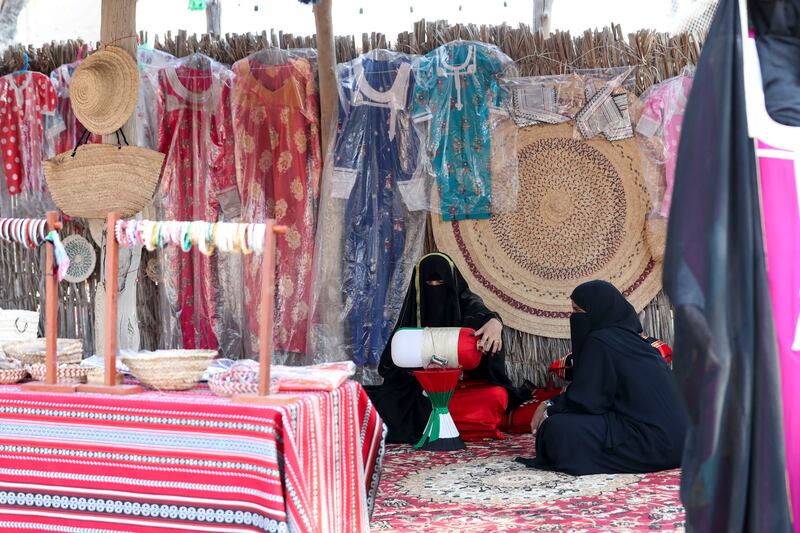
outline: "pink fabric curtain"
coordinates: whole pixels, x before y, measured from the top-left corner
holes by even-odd
[[[768,275],[776,333],[780,357],[787,470],[796,532],[800,522],[800,153],[775,148],[759,142],[757,151],[762,193],[762,210],[764,221]]]

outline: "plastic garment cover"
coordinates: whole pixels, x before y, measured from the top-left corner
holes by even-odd
[[[233,97],[239,198],[231,190],[228,204],[238,209],[244,222],[259,222],[274,217],[278,224],[287,226],[288,230],[277,242],[274,348],[279,352],[306,353],[314,250],[315,215],[321,169],[320,120],[315,51],[307,49],[290,50],[265,49],[235,63]],[[246,330],[250,353],[258,354],[258,311],[261,291],[262,261],[260,256],[249,255],[244,258],[244,304],[246,312]]]
[[[172,64],[176,59],[172,54],[142,46],[136,50],[140,76],[140,84],[139,97],[136,108],[137,145],[152,149],[158,149],[158,129],[161,118],[159,114],[164,108],[163,103],[157,102],[161,95],[159,90],[158,71]]]
[[[686,105],[693,78],[687,73],[667,80],[649,88],[640,97],[641,110],[636,125],[637,140],[646,158],[645,169],[645,180],[651,199],[653,212],[663,217],[667,217],[670,209],[682,122]]]
[[[601,135],[610,141],[620,140],[633,137],[633,129],[629,108],[629,99],[634,87],[633,69],[629,67],[578,70],[569,74],[532,77],[507,77],[503,79],[503,86],[509,95],[506,101],[510,115],[519,127],[541,124],[557,124],[574,120],[576,138],[586,139]]]
[[[220,193],[235,185],[235,161],[231,98],[232,74],[228,68],[199,53],[179,60],[158,71],[159,110],[158,149],[167,155],[162,176],[154,202],[160,220],[200,220],[210,222],[221,220]],[[226,272],[226,262],[237,257],[233,254],[215,254],[207,257],[194,248],[188,254],[175,247],[167,247],[160,254],[161,266],[162,330],[161,343],[166,347],[217,349],[224,355],[237,349],[229,347],[236,342],[237,332],[225,328],[221,316],[235,323],[238,317],[222,307],[227,300],[220,297],[220,271]]]
[[[504,100],[508,97],[500,82],[502,76],[515,74],[512,60],[493,45],[470,41],[455,41],[439,47],[416,62],[414,70],[415,84],[413,119],[422,133],[431,164],[431,171],[436,180],[436,193],[430,207],[441,214],[444,220],[485,219],[494,213],[514,209],[518,185],[516,151],[516,129],[501,126],[509,121]]]
[[[742,30],[738,0],[721,0],[698,64],[683,123],[664,268],[664,288],[675,308],[675,342],[673,371],[687,405],[689,426],[682,465],[681,496],[687,510],[687,531],[791,531],[786,480],[777,349],[769,297],[753,141],[748,136],[742,65]]]
[[[50,78],[41,73],[27,71],[11,74],[0,78],[0,149],[2,149],[2,161],[8,193],[13,195],[25,192],[40,193],[44,191],[45,184],[42,165],[45,116],[53,116],[56,111],[56,94]]]
[[[318,226],[311,350],[317,361],[351,358],[358,366],[376,365],[397,320],[414,265],[422,252],[430,178],[421,165],[426,153],[411,118],[414,106],[415,76],[412,56],[381,50],[374,51],[338,66],[339,102],[338,128],[328,161],[320,203],[320,222]]]

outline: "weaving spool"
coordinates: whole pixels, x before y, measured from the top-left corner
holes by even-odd
[[[477,347],[478,337],[475,336],[475,331],[469,328],[402,328],[395,333],[392,339],[392,361],[400,368],[426,368],[439,361],[439,366],[450,369],[461,369],[470,370],[476,368],[480,362],[482,354]]]

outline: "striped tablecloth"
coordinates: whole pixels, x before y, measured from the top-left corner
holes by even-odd
[[[350,381],[331,393],[302,393],[286,405],[273,407],[235,404],[200,389],[184,393],[149,392],[126,397],[80,394],[46,394],[22,392],[13,386],[0,386],[0,531],[109,532],[141,532],[366,531],[380,475],[384,446],[385,427],[359,384]]]

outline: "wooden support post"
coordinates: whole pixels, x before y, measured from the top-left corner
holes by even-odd
[[[58,292],[58,284],[55,261],[54,246],[50,241],[45,244],[46,249],[45,266],[44,272],[45,276],[45,331],[46,353],[46,377],[44,382],[33,382],[21,385],[24,390],[40,392],[72,392],[76,391],[76,386],[71,384],[58,383],[57,376],[58,303],[59,299]],[[62,226],[57,212],[51,210],[47,215],[47,231],[59,231]]]
[[[136,62],[137,56],[136,0],[102,0],[100,25],[101,29],[101,43],[116,46],[128,52]],[[136,139],[135,112],[122,128],[125,135],[133,144],[137,143]],[[116,143],[116,135],[104,135],[103,143]]]
[[[120,218],[118,213],[109,213],[107,217],[106,234],[105,290],[104,359],[104,380],[103,385],[88,384],[79,386],[78,391],[83,392],[114,394],[133,394],[142,392],[141,387],[134,385],[117,385],[116,380],[117,375],[116,366],[116,360],[118,349],[117,316],[118,312],[119,248],[115,233],[116,223]]]
[[[264,250],[262,260],[262,270],[261,307],[259,319],[259,378],[258,393],[254,395],[238,395],[233,397],[234,401],[240,403],[265,403],[269,404],[284,403],[291,397],[275,398],[269,396],[271,376],[270,374],[273,344],[276,248],[276,234],[284,234],[287,230],[287,226],[276,226],[274,219],[269,219],[266,224],[264,239]]]
[[[333,134],[338,114],[338,93],[336,75],[336,63],[335,42],[332,21],[332,0],[319,0],[313,7],[315,17],[318,60],[321,118],[321,138],[323,154],[327,152],[331,138]]]

